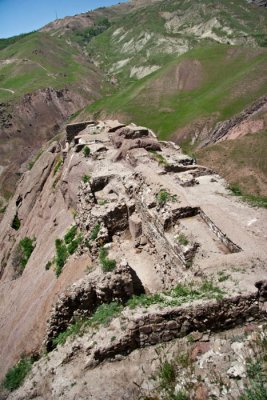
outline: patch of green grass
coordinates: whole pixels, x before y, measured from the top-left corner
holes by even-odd
[[[165,204],[169,201],[171,201],[175,202],[177,199],[176,195],[173,195],[173,197],[170,193],[163,189],[161,189],[156,196],[156,199],[159,206],[163,206]]]
[[[55,243],[56,251],[55,262],[56,266],[55,273],[56,271],[56,276],[59,277],[65,264],[69,254],[68,251],[67,247],[63,241],[59,239],[56,239]]]
[[[267,208],[267,197],[265,196],[260,196],[248,194],[244,194],[239,185],[235,184],[231,184],[230,186],[229,184],[229,189],[232,193],[233,195],[241,197],[243,201],[244,201],[255,207]]]
[[[169,164],[168,163],[166,159],[159,153],[157,151],[151,150],[149,152],[152,158],[156,160],[157,161],[159,165],[165,166]]]
[[[112,302],[108,304],[103,304],[98,307],[90,318],[79,319],[72,324],[63,332],[58,335],[53,341],[53,346],[61,345],[65,343],[68,337],[77,335],[81,333],[85,327],[95,327],[101,325],[106,325],[110,323],[112,319],[116,317],[123,310],[123,306],[116,302]]]
[[[180,234],[176,237],[176,239],[180,245],[185,246],[187,246],[189,243],[189,241],[187,237],[182,233]]]
[[[116,261],[108,258],[108,251],[106,248],[102,247],[99,252],[99,259],[102,269],[104,272],[108,272],[113,271],[116,267]]]
[[[99,232],[101,228],[101,224],[97,223],[99,224],[96,224],[92,230],[90,235],[89,240],[93,241],[97,239]]]
[[[205,280],[199,287],[195,287],[191,285],[185,285],[179,284],[173,289],[162,293],[158,293],[153,295],[149,295],[143,294],[139,296],[134,296],[128,300],[127,304],[129,308],[133,309],[137,307],[144,307],[146,308],[154,304],[157,304],[162,307],[173,306],[179,306],[186,302],[190,302],[194,300],[203,299],[213,299],[220,300],[223,298],[224,292],[218,287],[214,285],[212,281]]]
[[[85,157],[89,157],[89,156],[91,152],[90,148],[87,146],[86,145],[83,149],[83,153]]]
[[[17,214],[16,214],[13,219],[11,226],[11,227],[17,231],[18,231],[21,225],[20,219],[19,219]]]
[[[67,245],[68,252],[70,255],[74,254],[81,242],[82,242],[83,238],[82,234],[80,234],[77,238],[72,240],[68,246]]]
[[[85,182],[85,184],[89,182],[91,177],[90,175],[83,175],[82,180],[84,184]]]
[[[19,387],[20,387],[26,377],[31,370],[34,360],[31,358],[23,357],[15,366],[9,369],[4,379],[3,384],[4,388],[10,391],[13,391]]]
[[[68,244],[69,244],[73,241],[76,236],[77,232],[77,226],[75,225],[71,227],[65,235],[64,238],[65,243]]]
[[[73,336],[74,336],[80,333],[81,329],[84,325],[84,320],[80,319],[79,319],[69,326],[68,327],[65,331],[60,333],[57,337],[53,339],[53,346],[55,347],[58,345],[64,345],[68,337]]]
[[[122,305],[116,302],[112,302],[108,304],[103,304],[98,307],[92,316],[87,322],[86,324],[89,326],[108,325],[114,317],[118,315],[122,311],[123,307]]]
[[[63,163],[63,159],[61,158],[60,157],[56,163],[55,167],[54,168],[53,175],[55,176],[59,170]]]
[[[223,282],[229,279],[230,277],[230,275],[225,273],[224,271],[220,271],[219,273],[218,271],[218,280],[219,282]]]
[[[28,261],[35,247],[34,241],[35,243],[35,238],[32,239],[28,237],[24,237],[24,238],[20,240],[19,244],[22,254],[20,262],[22,270],[26,267]]]
[[[160,370],[159,376],[160,382],[162,388],[167,388],[175,382],[175,370],[174,365],[168,362],[165,362],[162,366]]]
[[[73,225],[67,232],[64,237],[64,240],[58,239],[57,238],[55,242],[56,252],[55,260],[56,268],[55,270],[57,278],[61,273],[63,268],[67,260],[68,256],[74,254],[80,244],[83,240],[83,237],[81,233],[77,236],[77,233],[78,229],[76,225]]]

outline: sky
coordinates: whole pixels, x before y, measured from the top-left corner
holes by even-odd
[[[55,17],[62,18],[68,15],[73,15],[88,11],[103,6],[108,6],[116,4],[120,1],[118,0],[0,0],[0,38],[4,38],[32,31],[40,28],[46,24],[56,19]]]

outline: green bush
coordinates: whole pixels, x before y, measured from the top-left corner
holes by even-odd
[[[19,219],[17,214],[16,214],[13,219],[11,226],[11,227],[17,231],[18,231],[21,225],[20,219]]]
[[[66,244],[70,244],[74,239],[76,235],[77,231],[77,226],[75,225],[73,226],[72,226],[66,234],[65,233],[64,240]]]
[[[104,272],[108,272],[113,271],[116,267],[116,261],[108,258],[108,252],[106,248],[103,247],[100,249],[99,256],[100,263]]]
[[[179,244],[183,246],[187,246],[189,243],[189,241],[185,235],[181,233],[181,235],[180,233],[177,237],[177,242],[178,240]]]
[[[161,387],[165,388],[169,388],[169,386],[175,382],[175,370],[173,365],[168,362],[165,362],[162,366],[160,370],[160,374],[159,375]]]
[[[25,378],[30,371],[32,367],[32,365],[34,361],[32,358],[27,358],[25,357],[20,360],[15,366],[9,369],[4,379],[3,384],[4,388],[10,391],[12,391],[18,388],[23,382]]]
[[[162,206],[168,202],[169,201],[173,201],[173,202],[177,200],[177,196],[175,195],[172,196],[172,195],[165,190],[163,189],[162,188],[156,196],[156,198],[158,205]]]
[[[34,241],[36,240],[34,238],[32,239],[28,237],[24,237],[19,243],[19,247],[20,247],[22,254],[21,260],[20,263],[22,268],[24,269],[35,247]]]
[[[88,183],[89,182],[91,177],[89,175],[85,175],[82,177],[82,181],[85,183]]]
[[[83,153],[85,157],[89,157],[91,151],[89,147],[87,146],[86,145],[83,149]]]
[[[92,230],[90,235],[89,240],[93,241],[97,239],[99,232],[101,228],[101,225],[100,224],[96,224]]]
[[[56,268],[55,272],[57,277],[61,274],[63,268],[68,257],[68,252],[67,248],[65,244],[62,240],[58,239],[57,238],[55,242],[56,250],[56,259],[55,257]]]
[[[71,243],[67,246],[68,252],[70,255],[74,254],[74,253],[77,249],[82,240],[82,235],[79,235],[78,238],[75,239],[71,241]]]

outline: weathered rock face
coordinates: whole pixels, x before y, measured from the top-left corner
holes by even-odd
[[[233,134],[233,138],[239,137],[240,133],[234,134],[234,131],[237,131],[238,128],[242,128],[242,124],[243,124],[262,111],[266,111],[267,107],[267,96],[263,96],[254,103],[239,114],[228,120],[221,123],[218,123],[214,130],[210,133],[208,139],[205,140],[201,146],[204,147],[210,144],[213,144],[222,140],[231,139],[231,134]],[[256,132],[264,128],[264,124],[259,126],[254,122],[256,125]],[[250,130],[244,134],[249,132],[254,127],[248,127]]]
[[[1,141],[0,150],[0,159],[3,170],[0,174],[0,196],[8,192],[13,193],[18,179],[17,173],[25,170],[28,166],[23,167],[23,165],[32,155],[33,159],[42,145],[55,136],[68,116],[84,106],[88,103],[88,98],[77,93],[70,89],[56,90],[52,88],[41,89],[33,93],[24,95],[21,100],[15,104],[8,104],[2,103],[0,106],[0,137]]]

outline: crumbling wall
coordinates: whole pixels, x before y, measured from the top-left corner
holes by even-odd
[[[267,315],[265,308],[267,300],[266,281],[264,285],[259,285],[259,291],[245,295],[230,298],[226,298],[220,301],[207,301],[204,303],[193,306],[178,307],[172,308],[159,312],[152,313],[132,320],[128,325],[128,329],[122,337],[108,346],[94,349],[91,354],[91,359],[87,366],[92,367],[105,360],[114,357],[119,354],[126,355],[136,349],[172,340],[176,338],[181,338],[195,331],[202,332],[210,331],[215,332],[226,330],[251,321],[266,319]]]
[[[115,301],[125,302],[134,295],[139,295],[145,292],[141,282],[134,271],[131,269],[127,263],[121,263],[115,270],[104,275],[98,276],[94,279],[89,276],[72,285],[69,289],[62,294],[53,308],[48,323],[45,345],[48,350],[53,349],[53,339],[66,329],[77,317],[90,316],[100,304]]]

